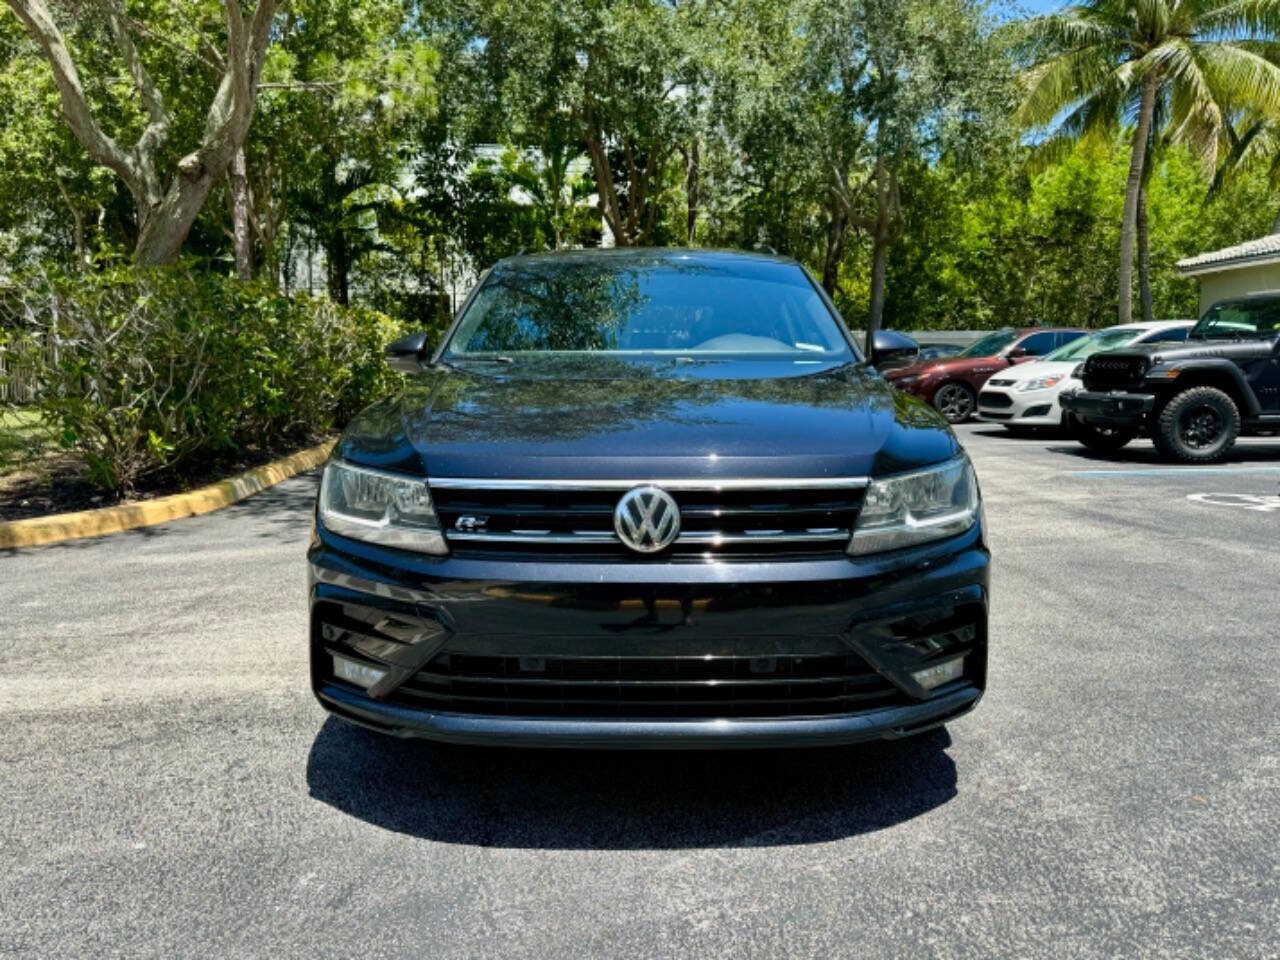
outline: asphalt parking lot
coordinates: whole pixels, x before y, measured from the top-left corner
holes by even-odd
[[[29,956],[419,956],[1278,957],[1280,944],[1280,438],[1245,441],[1229,464],[1211,470],[1167,467],[1144,442],[1104,461],[1059,438],[1010,439],[999,428],[968,424],[958,430],[979,468],[994,555],[991,688],[976,711],[942,731],[900,743],[789,753],[597,754],[461,749],[387,739],[328,720],[307,689],[303,557],[315,477],[300,477],[220,513],[108,538],[0,555],[0,954]]]

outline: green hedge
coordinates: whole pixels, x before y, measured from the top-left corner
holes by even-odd
[[[181,269],[145,270],[123,267],[104,271],[11,280],[0,293],[0,337],[11,360],[37,369],[38,407],[45,420],[56,427],[62,444],[83,454],[93,483],[126,495],[142,477],[200,455],[214,455],[251,443],[262,447],[304,441],[329,433],[356,411],[391,388],[394,375],[383,364],[383,346],[400,333],[392,321],[380,313],[303,296],[284,297],[272,289]]]

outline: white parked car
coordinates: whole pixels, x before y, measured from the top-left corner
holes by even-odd
[[[1141,343],[1182,343],[1196,321],[1190,319],[1127,324],[1111,327],[1073,341],[1048,354],[1040,360],[1012,367],[998,372],[985,382],[978,396],[977,416],[979,420],[1000,424],[1011,430],[1035,427],[1057,427],[1063,424],[1063,412],[1058,402],[1059,395],[1082,385],[1070,373],[1091,354]]]

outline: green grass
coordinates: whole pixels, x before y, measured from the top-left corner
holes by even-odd
[[[23,408],[0,409],[0,473],[11,471],[30,464],[57,450],[57,444],[37,411]]]

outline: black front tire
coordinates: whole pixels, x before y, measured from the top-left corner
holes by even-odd
[[[1175,395],[1160,411],[1153,432],[1153,440],[1160,453],[1169,458],[1188,463],[1212,463],[1224,459],[1231,450],[1240,431],[1240,413],[1233,399],[1223,391],[1210,387],[1194,387]]]
[[[1127,427],[1096,425],[1084,422],[1073,415],[1068,422],[1070,435],[1083,445],[1091,450],[1104,453],[1113,453],[1119,451],[1137,436],[1138,430],[1137,426]]]

